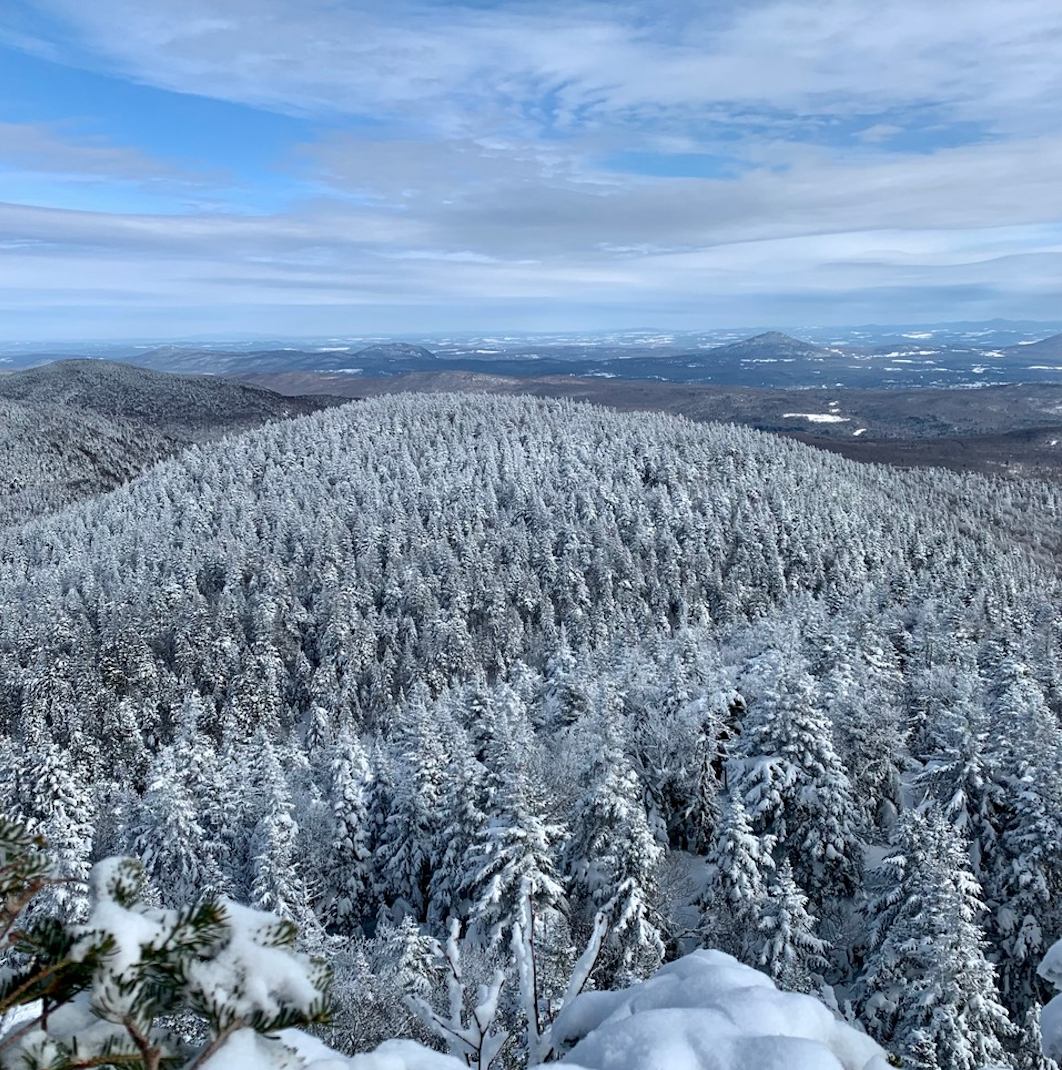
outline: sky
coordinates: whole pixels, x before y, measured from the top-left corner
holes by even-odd
[[[5,0],[0,11],[0,340],[424,334],[437,331],[668,328],[959,321],[997,317],[1059,320],[1062,304],[1062,1],[1049,0],[168,0]]]

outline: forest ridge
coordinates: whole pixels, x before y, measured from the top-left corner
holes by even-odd
[[[757,432],[654,415],[619,415],[576,403],[442,395],[382,397],[196,446],[108,494],[0,532],[0,690],[4,808],[44,831],[71,877],[106,855],[137,854],[164,906],[213,890],[297,922],[306,946],[333,959],[339,1012],[328,1039],[342,1051],[362,1050],[390,1036],[426,1036],[401,996],[434,991],[431,940],[459,919],[473,970],[508,968],[508,936],[529,886],[543,927],[543,983],[554,996],[603,908],[612,919],[595,983],[624,987],[701,946],[724,949],[797,991],[830,992],[909,1066],[1033,1065],[1039,1006],[1047,995],[1035,969],[1059,929],[1062,674],[1053,547],[1061,501],[1049,486],[862,466]],[[87,906],[77,883],[57,888],[52,908],[74,914]]]

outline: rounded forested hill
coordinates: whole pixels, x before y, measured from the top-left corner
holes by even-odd
[[[173,442],[157,430],[124,419],[44,401],[24,402],[12,401],[0,396],[0,528],[15,525],[78,499],[105,492],[139,474],[150,465],[175,453]]]
[[[19,402],[67,405],[76,409],[150,425],[154,430],[186,441],[203,440],[231,431],[248,430],[268,421],[308,414],[341,403],[342,399],[324,397],[284,397],[266,389],[249,386],[213,376],[169,374],[112,361],[79,359],[59,361],[0,376],[0,397]]]
[[[203,442],[340,404],[344,399],[284,397],[273,392],[209,376],[177,376],[107,361],[65,360],[22,371],[0,374],[0,528],[13,525],[122,484],[160,460],[172,456],[194,442]]]
[[[149,733],[167,730],[172,712],[192,689],[209,702],[225,732],[245,733],[260,725],[284,733],[315,705],[370,727],[419,682],[432,692],[478,674],[502,678],[518,661],[540,667],[561,645],[585,650],[696,626],[734,625],[806,594],[834,606],[869,598],[894,617],[915,613],[932,597],[957,605],[1013,602],[1017,590],[1050,600],[1053,581],[1009,533],[1019,529],[1035,544],[1057,500],[1016,498],[1017,490],[937,472],[906,473],[853,463],[754,431],[533,399],[405,395],[364,402],[195,448],[103,498],[0,536],[0,701],[11,725],[42,717],[59,727],[75,707],[102,709],[121,698]]]

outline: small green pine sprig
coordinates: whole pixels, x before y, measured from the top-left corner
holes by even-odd
[[[297,952],[297,930],[291,923],[225,900],[210,899],[178,910],[154,908],[144,904],[144,872],[133,859],[109,859],[94,866],[90,879],[90,910],[86,924],[73,926],[45,916],[21,925],[32,897],[56,880],[43,843],[17,823],[0,817],[0,892],[8,951],[0,981],[0,1013],[17,1007],[29,1008],[17,1026],[0,1036],[0,1070],[87,1070],[91,1067],[144,1070],[197,1070],[240,1028],[268,1034],[287,1028],[328,1022],[329,969]],[[210,1039],[194,1050],[181,1042],[163,1023],[190,1015],[200,1018]]]

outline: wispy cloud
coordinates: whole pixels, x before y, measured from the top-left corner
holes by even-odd
[[[101,135],[83,135],[73,129],[47,123],[20,123],[0,122],[0,168],[29,174],[65,176],[76,180],[91,181],[148,183],[161,181],[185,184],[207,184],[226,179],[224,175],[197,172],[174,161],[163,161],[131,146],[114,145]]]
[[[716,107],[830,115],[866,114],[929,102],[953,118],[1028,126],[1050,123],[1062,78],[1056,58],[1062,14],[1040,0],[936,0],[932,5],[919,0],[790,0],[691,7],[692,13],[681,20],[659,17],[656,4],[559,3],[552,0],[484,6],[442,2],[337,4],[322,0],[154,0],[148,5],[135,0],[43,0],[40,6],[66,27],[70,59],[103,65],[150,84],[268,107],[314,112],[386,114],[464,130],[513,121],[563,129],[659,114],[668,122],[711,114]]]

